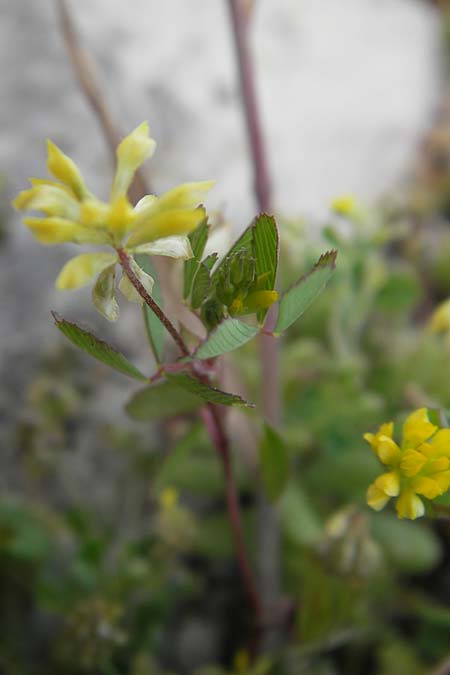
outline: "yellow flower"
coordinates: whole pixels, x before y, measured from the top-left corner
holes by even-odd
[[[87,189],[81,173],[75,163],[50,141],[47,142],[47,169],[56,180],[30,179],[31,187],[19,193],[12,205],[20,211],[39,211],[41,216],[24,218],[24,222],[42,244],[72,243],[110,246],[113,252],[84,253],[70,260],[62,269],[56,281],[56,288],[64,290],[76,289],[88,283],[97,276],[93,291],[93,305],[110,321],[118,318],[118,307],[115,298],[115,270],[118,259],[117,251],[122,248],[129,254],[131,267],[143,286],[151,294],[153,279],[138,266],[134,259],[135,254],[162,255],[186,260],[193,256],[188,234],[205,218],[205,209],[199,205],[212,185],[211,181],[182,184],[160,196],[147,195],[134,206],[128,200],[127,193],[136,171],[143,162],[153,154],[156,144],[149,134],[148,125],[145,121],[120,142],[117,148],[117,164],[108,203],[100,200]],[[127,277],[123,276],[118,288],[132,301],[141,302],[141,298],[133,288]]]
[[[429,321],[428,326],[431,331],[436,333],[449,332],[450,330],[450,299],[447,300],[439,304],[432,314]]]
[[[331,210],[338,215],[350,217],[354,216],[358,211],[358,205],[356,200],[354,196],[350,194],[345,194],[338,197],[336,197],[331,201],[330,206]]]
[[[431,500],[444,493],[450,488],[450,429],[440,429],[429,421],[427,408],[421,408],[409,415],[403,426],[402,441],[400,447],[393,439],[394,426],[392,422],[382,425],[376,434],[366,433],[364,437],[381,463],[387,467],[388,471],[379,476],[369,487],[367,493],[367,502],[374,510],[381,510],[392,497],[396,497],[396,509],[399,517],[413,519],[424,515],[425,508],[421,496]]]

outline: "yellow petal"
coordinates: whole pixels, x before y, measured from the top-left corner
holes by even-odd
[[[86,187],[81,173],[75,163],[54,144],[49,139],[47,142],[47,165],[48,171],[65,185],[70,188],[78,199],[81,200],[90,194]]]
[[[381,462],[385,464],[396,464],[400,458],[401,453],[400,449],[396,443],[390,438],[382,435],[378,437],[378,443],[376,453]]]
[[[149,136],[149,128],[147,122],[143,122],[121,141],[116,150],[117,160],[117,166],[111,193],[111,200],[119,196],[125,196],[132,181],[134,174],[143,162],[153,154],[157,143]]]
[[[415,448],[422,443],[429,439],[438,428],[430,422],[428,418],[428,412],[426,408],[421,408],[409,415],[403,426],[403,437],[402,448]]]
[[[18,210],[30,210],[41,211],[50,216],[61,216],[73,220],[77,220],[79,213],[79,205],[76,199],[61,187],[49,185],[41,184],[19,193],[11,204]]]
[[[430,444],[434,452],[440,455],[443,455],[450,458],[450,429],[440,429],[433,437],[430,441]]]
[[[375,486],[385,494],[391,497],[399,495],[400,489],[400,485],[399,476],[397,472],[393,471],[394,472],[388,472],[378,477],[374,482]]]
[[[84,243],[97,244],[107,244],[111,243],[110,236],[106,233],[85,227],[77,222],[57,217],[49,217],[47,218],[25,218],[23,222],[32,232],[38,241],[44,244],[53,244],[67,242],[71,242],[80,244]]]
[[[188,234],[196,228],[205,217],[205,211],[202,207],[194,210],[176,210],[163,212],[150,217],[146,223],[138,228],[133,228],[132,233],[127,242],[127,248],[134,248],[139,245],[169,236],[183,235]]]
[[[411,487],[416,493],[420,494],[429,499],[433,499],[438,496],[442,494],[442,490],[438,482],[429,477],[422,476],[414,478],[411,482]]]
[[[126,196],[119,196],[112,201],[110,207],[107,218],[106,223],[107,228],[111,231],[118,240],[121,240],[123,235],[130,227],[135,217],[134,212]]]
[[[143,244],[132,250],[136,253],[140,253],[152,255],[158,255],[187,260],[193,257],[192,247],[189,238],[186,236],[175,236],[171,237],[167,237],[151,242]]]
[[[214,181],[203,181],[201,182],[193,182],[181,184],[161,195],[153,205],[156,211],[162,211],[176,209],[193,209],[204,201],[206,194],[214,185]]]
[[[396,501],[396,510],[399,518],[415,519],[424,515],[425,509],[422,501],[414,492],[407,490],[401,492],[401,494]]]
[[[366,497],[368,505],[372,508],[377,511],[381,510],[386,505],[390,498],[389,496],[388,496],[374,484],[371,484],[368,489]]]
[[[115,298],[115,263],[100,272],[92,291],[92,301],[96,310],[109,321],[116,321],[119,316],[119,308]]]
[[[450,470],[447,470],[434,475],[433,480],[438,484],[442,495],[449,489],[450,485]]]
[[[80,207],[80,221],[81,223],[90,227],[106,227],[106,223],[110,210],[110,204],[96,199],[88,199],[83,201]]]
[[[57,289],[62,290],[70,290],[78,288],[90,282],[93,277],[109,266],[116,262],[118,256],[108,253],[101,252],[99,253],[88,253],[82,254],[73,258],[66,263],[59,274],[55,283]]]
[[[427,457],[421,453],[415,450],[410,449],[404,452],[400,464],[400,469],[406,476],[411,477],[416,475],[423,467],[427,461]]]

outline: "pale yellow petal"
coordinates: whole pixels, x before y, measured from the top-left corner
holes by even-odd
[[[51,174],[65,185],[70,188],[78,199],[82,199],[89,195],[89,193],[86,187],[81,173],[75,163],[54,144],[49,139],[47,142],[47,166],[48,170]]]
[[[405,448],[416,447],[430,438],[437,429],[437,427],[430,422],[428,418],[428,412],[426,408],[421,408],[409,415],[403,426],[403,436],[402,447]]]
[[[60,216],[72,220],[77,220],[79,215],[79,202],[61,187],[52,185],[42,184],[20,192],[11,204],[18,210],[29,210],[40,211],[49,216]]]
[[[78,288],[90,282],[93,277],[101,272],[102,270],[116,262],[117,258],[115,254],[101,252],[99,253],[85,253],[73,258],[66,263],[59,274],[55,283],[56,287],[60,290],[70,290]]]
[[[127,242],[127,248],[134,248],[139,245],[159,239],[171,236],[184,235],[188,234],[196,228],[205,218],[205,211],[202,207],[194,210],[176,210],[163,212],[150,217],[147,222],[139,227],[134,227],[132,233]]]
[[[134,249],[134,253],[142,253],[152,255],[158,255],[187,260],[193,257],[192,247],[189,238],[186,236],[173,236],[159,239],[155,241],[140,245]]]
[[[433,332],[446,332],[450,330],[450,298],[438,305],[438,306],[432,314],[429,320],[428,327]]]
[[[148,216],[170,210],[193,209],[202,203],[208,191],[212,188],[214,181],[204,181],[200,182],[193,182],[181,184],[158,197],[145,201],[141,200],[137,206],[141,220],[145,220]]]
[[[119,316],[119,308],[115,298],[115,263],[102,271],[99,275],[92,291],[92,301],[96,310],[109,321],[116,321]]]
[[[119,196],[125,196],[131,183],[135,173],[142,163],[153,154],[157,143],[149,135],[149,128],[147,122],[143,122],[121,141],[116,150],[117,160],[117,166],[112,188],[111,193],[111,198],[114,199]]]
[[[396,501],[396,510],[399,518],[415,519],[424,515],[425,511],[424,505],[422,501],[414,492],[405,490],[401,494]]]
[[[53,244],[67,242],[93,244],[110,244],[111,240],[108,233],[93,229],[88,228],[76,222],[57,217],[50,217],[46,218],[24,218],[24,224],[30,229],[37,240],[44,244]]]

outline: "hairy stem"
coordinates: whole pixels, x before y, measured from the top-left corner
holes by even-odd
[[[118,248],[117,251],[120,263],[124,272],[133,286],[148,306],[162,323],[177,345],[181,353],[185,356],[189,356],[190,352],[180,334],[163,311],[155,302],[136,276],[132,269],[129,256],[124,249]]]

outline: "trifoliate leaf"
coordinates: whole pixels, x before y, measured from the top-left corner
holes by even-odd
[[[193,258],[185,261],[184,268],[184,281],[183,298],[187,299],[191,291],[192,282],[197,271],[208,237],[208,224],[206,218],[189,236],[190,241],[193,254]]]

